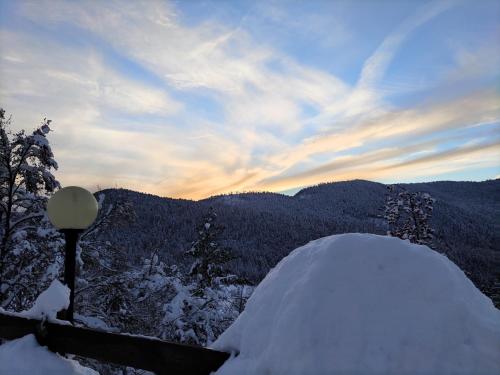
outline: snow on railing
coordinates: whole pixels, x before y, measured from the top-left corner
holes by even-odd
[[[101,361],[152,371],[159,374],[196,375],[207,375],[216,370],[230,357],[229,353],[198,347],[164,341],[156,338],[136,335],[114,333],[85,328],[76,327],[69,324],[58,324],[50,321],[26,318],[17,314],[8,314],[0,313],[0,339],[13,340],[31,334],[35,334],[40,344],[46,346],[54,352],[72,354],[95,359]]]

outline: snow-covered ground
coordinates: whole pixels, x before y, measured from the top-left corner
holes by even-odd
[[[50,351],[46,348],[39,345],[33,335],[24,336],[26,337],[11,341],[0,346],[0,374],[5,375],[99,375],[93,370],[82,366],[76,361],[67,359]]]
[[[229,360],[216,374],[220,375],[231,374],[360,374],[500,374],[500,312],[493,305],[451,261],[431,249],[394,238],[365,234],[343,234],[319,239],[295,250],[272,270],[255,290],[244,311],[236,321],[213,345],[214,349],[240,352],[238,356]]]
[[[99,375],[96,371],[82,366],[76,361],[67,359],[50,351],[45,347],[39,345],[34,335],[28,335],[18,339],[0,345],[0,375],[67,375]],[[67,286],[61,284],[58,280],[54,280],[51,284],[48,289],[41,293],[36,300],[32,308],[28,310],[14,315],[37,319],[46,318],[52,321],[56,321],[60,324],[69,324],[68,322],[55,319],[57,312],[68,307],[70,291]],[[7,313],[2,310],[1,313]]]
[[[467,278],[462,271],[445,257],[428,248],[394,238],[365,234],[345,234],[322,238],[295,250],[272,270],[256,289],[239,318],[213,345],[214,349],[240,352],[217,371],[216,375],[306,374],[500,374],[500,312]],[[32,334],[0,346],[0,374],[96,374],[96,372],[51,352],[37,343]],[[55,319],[56,310],[67,307],[69,290],[55,280],[47,290],[40,295],[33,308],[20,314],[31,317]]]

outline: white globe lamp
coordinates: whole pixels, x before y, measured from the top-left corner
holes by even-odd
[[[70,290],[70,303],[67,310],[62,312],[59,317],[73,322],[75,278],[76,254],[76,247],[79,235],[83,231],[89,227],[96,219],[98,212],[98,204],[95,198],[90,192],[83,188],[75,186],[69,186],[59,190],[48,200],[47,210],[49,219],[53,225],[65,235],[65,264],[64,281]]]

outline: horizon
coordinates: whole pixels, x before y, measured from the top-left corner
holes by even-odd
[[[500,178],[500,3],[496,1],[351,2],[337,1],[202,1],[182,2],[160,1],[0,1],[0,105],[13,119],[13,130],[32,130],[45,116],[53,121],[49,139],[60,168],[55,174],[63,186],[78,185],[94,191],[115,186],[164,197],[199,200],[236,191],[265,191],[286,194],[328,181],[338,182],[358,179],[388,184],[403,180],[407,183],[446,181],[486,181]]]
[[[138,190],[134,190],[123,187],[110,187],[102,188],[98,187],[90,191],[98,193],[108,190],[125,190],[136,193],[153,195],[160,198],[171,199],[178,199],[187,200],[195,202],[201,201],[214,198],[221,196],[251,194],[275,194],[293,197],[302,190],[313,188],[324,185],[359,181],[377,183],[388,186],[389,185],[400,185],[423,184],[441,183],[445,182],[458,183],[480,183],[499,180],[499,176],[495,178],[477,181],[471,180],[438,180],[418,182],[397,182],[390,184],[386,184],[375,181],[361,179],[357,179],[337,181],[332,181],[320,182],[316,184],[294,188],[286,191],[272,191],[260,190],[238,191],[231,191],[202,198],[197,199],[189,198],[182,198],[165,196]]]

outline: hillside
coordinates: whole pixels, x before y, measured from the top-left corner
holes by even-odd
[[[294,196],[271,193],[247,193],[223,195],[197,201],[166,198],[120,189],[104,190],[106,204],[125,200],[131,202],[137,214],[137,221],[102,233],[101,237],[120,247],[129,261],[134,262],[158,249],[161,258],[168,263],[184,265],[183,252],[196,237],[196,226],[210,207],[214,207],[218,215],[219,221],[226,229],[222,236],[223,244],[231,247],[239,257],[233,264],[233,270],[255,282],[260,281],[273,266],[293,249],[319,237],[346,232],[360,232],[383,234],[387,231],[384,220],[379,217],[385,199],[386,187],[382,184],[360,180],[329,183],[303,189]],[[445,253],[466,272],[481,289],[488,289],[494,279],[493,251],[500,251],[500,179],[481,182],[438,182],[411,184],[400,184],[409,190],[428,192],[436,199],[434,213],[431,223],[436,232],[439,250]]]

